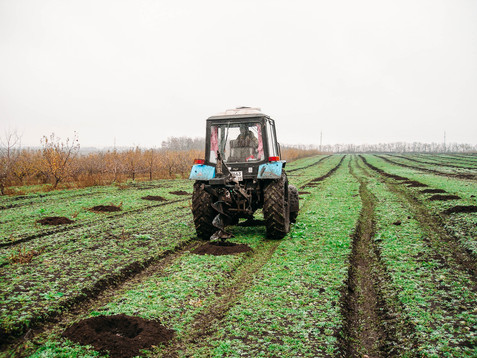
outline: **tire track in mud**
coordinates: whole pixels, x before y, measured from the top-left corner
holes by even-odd
[[[435,257],[447,267],[457,269],[468,274],[473,283],[472,290],[477,293],[477,263],[474,256],[461,245],[458,239],[446,230],[444,220],[440,214],[433,212],[425,207],[423,203],[405,186],[390,182],[388,178],[392,178],[394,176],[368,163],[364,157],[360,156],[364,164],[379,174],[389,190],[399,196],[401,200],[407,203],[412,213],[424,231],[428,233],[428,237],[424,240],[431,250],[435,251]]]
[[[319,177],[315,178],[300,186],[300,190],[308,187],[313,187],[317,185],[317,183],[322,181],[329,177],[335,172],[339,169],[347,155],[343,155],[343,156],[336,166],[330,170],[325,174]]]
[[[231,309],[253,281],[253,278],[270,259],[275,251],[281,243],[278,239],[265,242],[261,250],[256,250],[235,270],[235,274],[230,278],[231,284],[210,294],[215,296],[213,300],[199,313],[195,316],[193,320],[187,327],[183,335],[186,338],[182,340],[174,340],[169,346],[164,349],[161,356],[166,357],[179,357],[179,351],[184,350],[193,351],[195,347],[199,347],[206,345],[207,341],[214,332],[220,321],[226,316],[227,312]]]
[[[465,174],[447,173],[427,168],[415,166],[410,165],[394,161],[388,158],[381,155],[374,155],[377,157],[383,160],[392,164],[411,169],[418,170],[422,171],[441,176],[449,177],[454,178],[470,180],[475,181],[477,180],[477,175],[473,174]]]
[[[10,242],[6,242],[0,243],[0,248],[5,247],[10,247],[36,239],[59,233],[62,233],[77,229],[86,226],[93,227],[91,226],[103,223],[106,219],[110,219],[115,220],[127,215],[141,212],[156,208],[190,200],[189,197],[185,199],[181,199],[170,201],[163,203],[130,210],[126,211],[113,215],[109,215],[97,214],[100,215],[104,215],[100,218],[94,219],[75,224],[70,224],[67,226],[59,228],[55,230],[44,231],[37,234],[27,236],[23,238]]]
[[[357,166],[350,161],[349,166],[350,174],[360,183],[359,192],[362,202],[362,209],[353,236],[346,292],[342,294],[341,305],[345,321],[342,334],[337,337],[340,342],[341,350],[346,357],[361,357],[366,356],[372,358],[389,356],[391,347],[398,345],[392,333],[395,329],[391,315],[384,298],[382,283],[390,280],[381,261],[379,251],[374,239],[376,219],[374,215],[376,198],[367,188],[368,181],[365,176],[365,172],[358,174],[356,170]]]

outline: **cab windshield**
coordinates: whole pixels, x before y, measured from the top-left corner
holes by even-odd
[[[228,163],[249,162],[260,161],[264,159],[264,155],[262,135],[262,128],[260,123],[242,123],[240,124],[227,123],[218,125],[212,125],[210,133],[210,145],[209,162],[216,163],[217,155],[217,151],[219,151],[223,160]]]

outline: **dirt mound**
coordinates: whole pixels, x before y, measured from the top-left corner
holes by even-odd
[[[59,225],[70,224],[74,222],[74,221],[69,219],[65,217],[45,217],[45,218],[37,220],[36,222],[42,225]]]
[[[150,195],[140,198],[144,200],[159,201],[164,201],[168,200],[160,196],[153,196]]]
[[[420,192],[422,193],[432,193],[436,194],[441,193],[448,193],[445,190],[441,189],[425,189]]]
[[[237,253],[247,252],[252,250],[248,245],[242,244],[236,244],[227,242],[221,243],[223,242],[209,242],[194,250],[192,253],[202,255],[206,255],[206,254],[218,256],[223,255],[229,255]]]
[[[439,201],[454,200],[461,199],[459,196],[455,195],[443,195],[437,194],[430,197],[429,200],[434,201]]]
[[[162,343],[166,343],[173,338],[174,331],[166,328],[157,321],[147,320],[137,317],[133,317],[120,314],[121,315],[92,317],[74,324],[67,329],[63,334],[63,336],[75,342],[85,345],[92,345],[98,351],[109,351],[111,357],[133,357],[140,354],[139,350],[149,348],[153,345],[157,345]]]
[[[444,211],[443,212],[444,214],[459,213],[470,213],[477,212],[477,206],[473,205],[468,205],[470,206],[455,206]]]
[[[170,193],[170,194],[179,195],[191,195],[191,194],[184,191],[173,191],[171,192]]]
[[[91,208],[90,209],[91,211],[98,212],[115,212],[123,210],[119,206],[109,205],[99,205]]]
[[[406,184],[408,184],[408,187],[427,187],[428,185],[421,183],[417,181],[412,180],[408,180],[401,183]]]

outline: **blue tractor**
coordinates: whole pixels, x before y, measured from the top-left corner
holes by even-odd
[[[192,210],[196,231],[199,238],[207,240],[224,240],[231,237],[231,234],[225,231],[226,226],[238,224],[240,218],[251,220],[258,209],[262,209],[268,238],[281,239],[290,231],[290,223],[296,221],[299,208],[299,200],[297,188],[289,184],[285,169],[286,161],[280,159],[280,147],[277,140],[274,120],[257,108],[239,107],[211,117],[207,118],[205,159],[197,159],[191,171],[190,179],[195,180],[192,198]]]

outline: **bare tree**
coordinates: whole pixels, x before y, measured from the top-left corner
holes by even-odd
[[[77,133],[75,132],[72,141],[68,137],[65,142],[61,142],[59,137],[58,139],[53,132],[50,137],[44,136],[41,141],[43,147],[42,150],[43,163],[48,174],[53,180],[53,187],[56,188],[59,183],[65,179],[69,172],[71,162],[77,154],[80,147]]]
[[[19,155],[20,151],[18,147],[20,146],[21,136],[15,131],[9,131],[4,133],[4,137],[0,139],[0,192],[4,196],[6,187],[11,183],[14,167]]]

